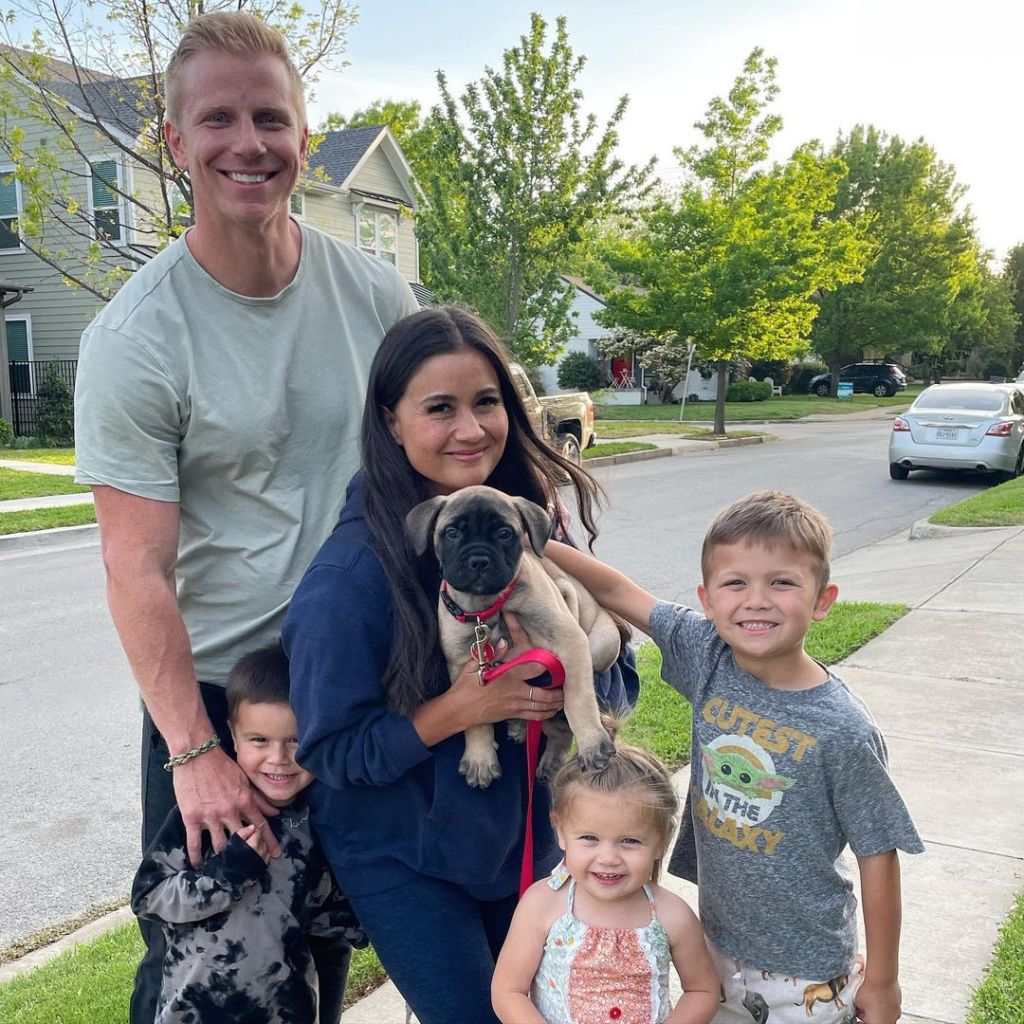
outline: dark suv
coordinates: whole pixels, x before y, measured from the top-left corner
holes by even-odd
[[[878,397],[891,396],[907,387],[906,378],[901,369],[894,364],[862,362],[848,365],[841,368],[839,372],[839,382],[852,381],[854,393],[871,393]],[[829,395],[831,388],[830,375],[826,373],[815,376],[810,380],[808,390],[812,393],[822,396]]]

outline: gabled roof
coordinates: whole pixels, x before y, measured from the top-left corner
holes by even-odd
[[[574,286],[578,290],[604,305],[606,305],[605,300],[585,283],[582,278],[571,275],[563,274],[561,278]]]
[[[415,208],[416,197],[411,185],[412,171],[389,128],[385,126],[369,126],[360,128],[338,130],[326,133],[309,161],[310,171],[321,170],[331,184],[338,188],[351,190],[369,198],[388,199]],[[404,188],[402,195],[386,196],[353,188],[353,180],[368,157],[379,146]]]
[[[51,89],[79,110],[93,113],[98,119],[134,136],[138,134],[147,120],[155,116],[152,107],[152,79],[145,75],[135,78],[85,82],[81,86],[74,80],[57,80],[47,83]]]
[[[345,187],[344,184],[358,165],[374,146],[383,130],[382,126],[338,130],[326,133],[316,151],[309,159],[310,170],[322,168],[330,182],[338,187]]]
[[[52,57],[44,57],[15,47],[0,45],[0,57],[15,71],[34,82],[41,76],[44,87],[83,113],[91,113],[110,127],[132,136],[137,135],[147,118],[152,116],[152,78],[147,76],[120,78],[79,65],[75,65]]]

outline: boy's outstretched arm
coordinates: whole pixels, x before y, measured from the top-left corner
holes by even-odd
[[[894,1024],[900,1016],[902,996],[898,978],[901,911],[900,869],[896,849],[879,854],[857,858],[860,873],[863,911],[865,927],[866,962],[863,982],[855,998],[858,1020],[873,1024]]]
[[[544,553],[561,569],[578,580],[591,594],[601,606],[623,618],[645,633],[650,631],[650,614],[658,600],[620,572],[579,550],[556,541],[548,541]]]

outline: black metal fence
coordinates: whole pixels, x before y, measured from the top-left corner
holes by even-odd
[[[31,361],[13,361],[9,362],[10,387],[12,400],[13,428],[15,436],[33,436],[36,432],[36,409],[38,392],[45,375],[50,367],[55,367],[73,391],[75,385],[77,366],[77,360],[35,360]]]

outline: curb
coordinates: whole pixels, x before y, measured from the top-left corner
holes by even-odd
[[[11,534],[0,537],[0,553],[11,551],[22,551],[61,545],[78,546],[98,540],[98,527],[95,523],[75,526],[59,527],[43,530]]]
[[[656,458],[671,456],[675,454],[673,449],[665,447],[647,449],[615,455],[584,459],[582,464],[583,468],[598,467],[614,465],[637,461],[644,461]]]
[[[595,466],[599,467],[685,454],[699,454],[706,450],[710,450],[760,444],[777,439],[769,435],[759,435],[754,437],[729,438],[718,440],[706,440],[691,438],[679,438],[674,440],[686,442],[687,445],[694,444],[701,445],[700,449],[667,443],[658,447],[611,456],[602,456],[583,460],[583,468]]]
[[[74,946],[97,939],[112,929],[135,919],[130,907],[126,905],[88,923],[55,941],[30,952],[16,960],[0,965],[0,984],[6,983],[21,974],[33,970],[54,959]]]
[[[950,526],[930,523],[927,519],[922,519],[915,522],[910,528],[909,535],[910,540],[943,538],[942,537],[962,536],[973,533],[985,533],[1002,530],[1020,530],[1021,526],[986,526],[968,527]]]

